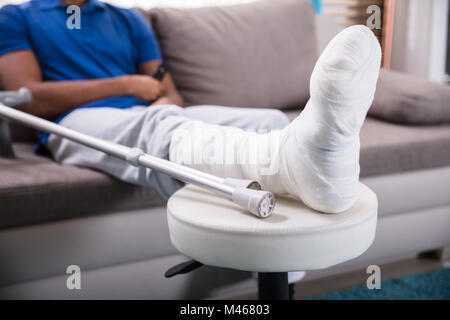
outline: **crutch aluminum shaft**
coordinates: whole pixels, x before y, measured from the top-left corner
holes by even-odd
[[[127,161],[128,156],[132,150],[132,148],[87,135],[40,118],[0,104],[0,114],[8,119],[18,121],[26,125],[38,130],[52,133],[70,140],[106,153],[120,159]],[[233,191],[233,187],[223,184],[224,179],[196,170],[176,164],[172,162],[145,154],[145,159],[139,160],[139,164],[146,166],[170,175],[185,182],[196,184],[206,187],[227,196],[231,196]]]
[[[258,190],[254,190],[239,186],[227,184],[225,179],[174,163],[167,160],[155,157],[144,153],[140,150],[135,148],[131,148],[87,135],[15,109],[0,103],[0,115],[8,119],[16,121],[38,130],[51,133],[106,153],[136,166],[140,165],[146,167],[162,172],[182,181],[194,184],[225,196],[254,214],[260,217],[267,217],[272,213],[275,202],[274,195],[270,192]]]

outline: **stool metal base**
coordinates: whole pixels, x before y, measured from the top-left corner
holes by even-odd
[[[260,272],[258,275],[258,300],[292,300],[294,295],[294,284],[288,284],[288,272]],[[181,274],[188,273],[204,265],[196,260],[190,260],[176,265],[166,271],[165,276],[166,278],[170,278],[176,275]]]
[[[268,273],[262,272],[258,274],[258,300],[286,300],[291,299],[291,291],[289,287],[288,280],[288,272],[280,272]]]

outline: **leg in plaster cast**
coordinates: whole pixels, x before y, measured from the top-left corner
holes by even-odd
[[[352,26],[339,33],[328,45],[318,60],[311,77],[310,86],[311,97],[303,112],[286,128],[266,133],[247,132],[234,128],[212,125],[197,121],[186,121],[175,131],[171,141],[170,152],[170,160],[190,166],[219,176],[258,180],[265,189],[280,194],[290,194],[299,198],[308,206],[319,211],[330,213],[341,212],[351,207],[357,199],[359,172],[359,132],[374,96],[381,60],[381,51],[378,41],[370,30],[363,26]]]

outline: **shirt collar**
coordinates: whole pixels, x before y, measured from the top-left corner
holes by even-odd
[[[40,9],[42,10],[46,10],[58,8],[63,8],[67,7],[60,1],[58,0],[36,0]],[[88,0],[82,7],[82,9],[91,9],[89,8],[102,9],[102,10],[106,7],[105,3],[98,0]]]

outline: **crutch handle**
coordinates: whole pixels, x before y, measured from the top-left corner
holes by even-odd
[[[7,106],[12,107],[27,104],[31,102],[32,98],[31,92],[26,88],[20,88],[19,90],[15,91],[0,91],[0,103],[2,103]]]

